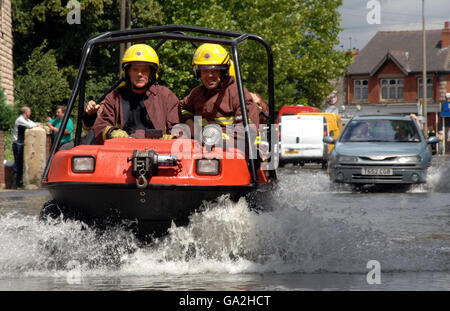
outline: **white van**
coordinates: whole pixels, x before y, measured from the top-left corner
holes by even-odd
[[[328,135],[328,128],[325,116],[311,115],[287,115],[281,117],[279,122],[280,140],[280,165],[290,162],[297,163],[302,165],[307,162],[313,162],[322,164],[322,168],[326,168],[328,157],[328,146],[323,141],[323,137]]]

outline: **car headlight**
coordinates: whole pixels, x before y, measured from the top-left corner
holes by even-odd
[[[358,161],[358,157],[354,156],[348,156],[342,155],[338,157],[338,162],[347,163],[357,163]]]
[[[198,159],[196,165],[196,173],[200,175],[219,175],[220,171],[220,160],[218,159]]]
[[[202,140],[205,145],[210,146],[218,145],[222,140],[222,130],[220,126],[216,124],[210,124],[206,126],[205,126],[202,133]]]
[[[95,157],[91,156],[75,156],[73,157],[72,158],[72,171],[76,173],[89,173],[94,172],[95,168]]]
[[[418,155],[414,156],[405,156],[397,157],[397,162],[400,163],[412,163],[421,162],[422,160],[423,159],[419,156]]]

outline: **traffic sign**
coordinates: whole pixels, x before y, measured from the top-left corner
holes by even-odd
[[[328,97],[327,103],[330,105],[336,105],[338,102],[338,95],[337,91],[333,91]]]
[[[450,102],[446,101],[448,102],[443,102],[442,107],[441,117],[450,117]]]

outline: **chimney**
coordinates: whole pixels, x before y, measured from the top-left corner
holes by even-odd
[[[449,47],[450,45],[450,21],[447,21],[446,20],[444,29],[442,31],[441,44],[441,48]]]

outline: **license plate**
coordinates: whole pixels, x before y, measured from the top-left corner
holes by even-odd
[[[283,153],[288,154],[297,154],[300,152],[296,150],[285,150],[285,152]]]
[[[393,175],[393,169],[391,168],[362,168],[361,174],[364,175]]]

